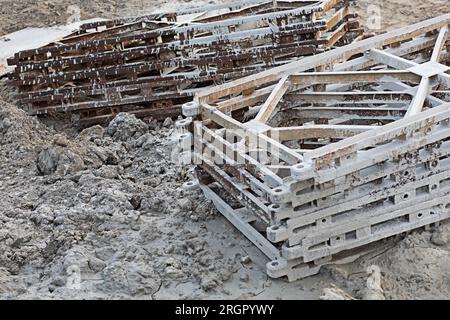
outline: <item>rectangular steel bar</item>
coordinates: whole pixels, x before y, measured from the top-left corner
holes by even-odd
[[[423,77],[418,88],[413,100],[408,108],[408,110],[405,116],[408,117],[416,114],[420,112],[421,111],[425,101],[431,90],[430,85],[430,79],[427,77]]]
[[[430,61],[434,62],[439,63],[443,49],[447,40],[448,35],[449,31],[449,25],[442,27],[439,33],[439,35],[436,42]]]
[[[417,75],[408,71],[388,70],[381,70],[379,71],[365,71],[343,72],[311,72],[294,74],[290,75],[290,81],[295,85],[302,85],[325,84],[339,83],[341,84],[345,83],[364,82],[390,82],[401,81],[420,82],[421,78]]]
[[[368,130],[374,129],[374,126],[363,126],[329,125],[313,125],[309,126],[292,127],[280,128],[274,128],[270,130],[270,135],[276,135],[280,141],[295,140],[299,139],[320,138],[340,138],[352,136]]]
[[[280,80],[271,93],[256,116],[255,120],[259,121],[263,123],[267,123],[271,115],[274,111],[276,106],[286,92],[289,88],[291,84],[287,77],[285,77]]]
[[[404,105],[412,100],[411,94],[406,92],[380,92],[368,91],[364,92],[358,91],[360,92],[312,92],[290,93],[286,95],[286,100],[294,102],[293,107],[299,103],[319,103],[328,105],[349,103],[352,104],[384,104],[388,103],[392,104],[397,103]]]
[[[249,240],[253,243],[270,259],[275,260],[280,258],[280,251],[276,248],[265,238],[247,223],[243,222],[240,218],[236,216],[235,211],[224,201],[214,193],[211,189],[206,186],[201,185],[201,187],[207,198],[211,200],[219,211],[240,231],[248,236]]]

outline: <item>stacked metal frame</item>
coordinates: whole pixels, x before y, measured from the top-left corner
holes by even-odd
[[[157,14],[133,18],[92,22],[81,26],[76,33],[56,43],[36,49],[19,52],[7,62],[16,68],[9,76],[11,84],[19,89],[18,101],[31,115],[44,115],[58,113],[70,113],[74,120],[85,126],[109,121],[117,112],[128,111],[141,118],[150,117],[160,119],[181,114],[181,104],[192,101],[193,95],[203,88],[259,72],[266,69],[352,41],[363,35],[354,14],[350,13],[348,0],[286,0],[282,1],[250,0],[241,2],[209,6],[172,13]]]
[[[318,273],[322,265],[353,259],[373,248],[382,240],[425,226],[450,218],[450,51],[449,32],[450,14],[442,16],[351,44],[206,90],[198,94],[193,102],[182,106],[186,118],[176,124],[182,155],[187,162],[192,152],[201,188],[223,214],[271,260],[267,265],[267,273],[274,278],[287,276],[291,281]]]

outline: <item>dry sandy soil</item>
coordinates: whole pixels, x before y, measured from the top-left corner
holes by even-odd
[[[391,30],[437,16],[445,14],[450,12],[449,0],[364,0],[355,0],[357,10],[360,15],[362,25],[370,30],[374,19],[373,13],[380,14],[380,24],[374,24],[382,28],[373,30],[379,32]],[[375,21],[377,19],[375,14]]]
[[[190,179],[192,173],[172,162],[172,146],[170,142],[172,122],[146,124],[128,115],[119,115],[107,128],[93,127],[80,133],[70,128],[56,129],[28,116],[16,107],[10,97],[11,91],[2,83],[0,87],[0,209],[0,299],[59,299],[72,298],[115,299],[185,299],[189,298],[236,299],[318,299],[324,288],[336,286],[356,298],[367,298],[367,267],[374,264],[380,266],[383,295],[388,299],[450,299],[450,250],[448,226],[419,231],[381,246],[379,251],[350,264],[325,268],[319,275],[293,283],[268,279],[264,272],[265,257],[228,223],[198,191],[182,191],[181,185]],[[191,5],[189,1],[171,1],[55,0],[51,1],[23,0],[0,0],[0,35],[31,26],[63,24],[69,15],[66,10],[70,3],[81,7],[81,18],[102,17],[106,18],[137,14]],[[382,29],[390,29],[450,11],[448,0],[419,1],[380,0],[382,11]],[[357,7],[365,27],[368,20],[367,6],[378,1],[359,0]]]

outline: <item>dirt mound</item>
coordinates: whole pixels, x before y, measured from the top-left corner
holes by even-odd
[[[216,269],[215,262],[223,269],[229,265],[207,247],[205,240],[201,240],[202,232],[191,233],[188,229],[174,227],[184,225],[194,217],[196,221],[207,219],[215,212],[210,204],[203,199],[197,190],[185,195],[180,188],[188,177],[185,171],[170,162],[171,146],[167,143],[170,129],[161,128],[151,133],[145,124],[133,116],[120,114],[107,129],[95,127],[83,131],[74,139],[55,132],[13,106],[5,105],[0,110],[0,153],[1,157],[0,216],[2,227],[0,231],[0,282],[5,290],[0,291],[0,297],[30,298],[35,296],[64,298],[73,297],[152,297],[165,282],[168,287],[172,281],[194,283],[202,293],[202,278]]]
[[[380,267],[382,271],[382,284],[387,298],[392,299],[450,299],[450,254],[448,246],[437,246],[430,243],[431,236],[430,232],[425,232],[421,233],[415,233],[409,236],[389,252],[376,258],[375,261]]]
[[[420,230],[411,233],[404,239],[392,240],[381,247],[379,251],[361,258],[354,263],[341,266],[330,266],[326,272],[337,285],[358,299],[367,299],[369,273],[365,272],[373,266],[380,270],[379,283],[382,294],[386,299],[450,299],[450,248],[448,240],[450,235],[450,226],[448,222],[438,228],[434,228],[428,231]],[[436,241],[437,237],[441,241]]]

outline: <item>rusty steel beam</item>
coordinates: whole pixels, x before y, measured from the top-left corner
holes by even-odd
[[[81,122],[85,115],[94,119],[108,119],[117,108],[130,110],[147,110],[136,114],[150,114],[157,105],[180,106],[193,97],[196,90],[230,81],[285,64],[304,56],[314,55],[336,45],[342,45],[360,36],[362,31],[350,10],[348,0],[276,1],[251,0],[223,5],[208,6],[172,13],[164,13],[145,16],[94,22],[81,26],[78,32],[54,44],[36,49],[19,52],[7,61],[16,68],[9,76],[9,83],[18,88],[17,101],[32,114],[77,113]]]

